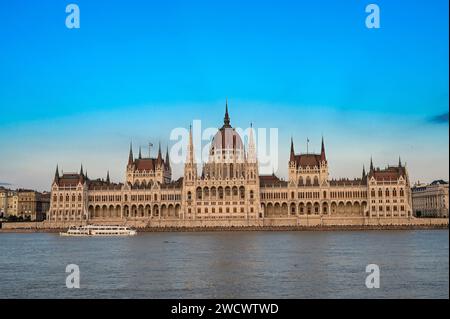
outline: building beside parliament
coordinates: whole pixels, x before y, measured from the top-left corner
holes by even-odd
[[[449,183],[442,180],[436,180],[429,184],[415,184],[412,188],[412,192],[413,212],[415,217],[434,217],[449,218]]]
[[[9,218],[13,217],[31,221],[41,221],[45,219],[50,207],[50,194],[46,192],[41,193],[34,190],[21,189],[13,190],[0,187],[0,218]]]
[[[323,138],[320,154],[299,154],[295,152],[294,143],[291,139],[287,181],[274,175],[259,175],[258,160],[253,134],[250,129],[247,149],[236,130],[231,126],[227,105],[223,124],[212,140],[208,159],[199,172],[195,157],[191,130],[189,134],[188,148],[183,177],[173,181],[168,149],[164,157],[160,146],[156,158],[142,156],[141,151],[135,158],[131,144],[126,169],[126,180],[122,183],[111,183],[108,173],[106,179],[90,179],[81,166],[79,173],[65,173],[61,176],[57,166],[51,190],[51,205],[47,220],[58,222],[116,222],[139,221],[146,226],[159,221],[207,221],[214,226],[214,221],[252,221],[294,218],[300,221],[312,217],[321,218],[332,217],[374,219],[410,218],[412,214],[411,193],[407,169],[402,163],[382,169],[374,167],[372,160],[368,172],[363,169],[360,179],[330,179],[327,158]]]

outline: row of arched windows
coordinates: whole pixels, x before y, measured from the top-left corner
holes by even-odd
[[[301,186],[319,186],[319,180],[317,176],[316,176],[312,179],[308,176],[304,179],[303,177],[299,177],[298,181],[298,185]]]
[[[212,187],[210,188],[206,187],[202,188],[198,186],[195,193],[196,195],[196,199],[199,200],[217,199],[232,198],[244,200],[245,198],[245,187],[241,186],[238,188],[237,186],[231,187],[226,187],[224,188],[220,186],[218,187]],[[188,191],[187,196],[187,200],[192,200],[192,195],[191,191]],[[249,198],[252,199],[254,198],[254,193],[251,189],[249,193]]]
[[[401,195],[399,196],[402,197],[404,196],[404,192],[403,188],[400,188],[399,193],[395,187],[394,189],[393,187],[392,191],[388,188],[386,188],[384,192],[383,191],[381,188],[377,190],[379,191],[377,193],[375,189],[372,189],[371,192],[371,196],[374,197],[378,194],[378,197],[383,197],[383,193],[384,195],[386,197],[390,197],[392,193],[393,198],[394,197],[397,197],[398,193]]]
[[[78,194],[78,196],[75,194],[71,194],[73,195],[66,194],[65,196],[62,194],[60,194],[59,197],[59,202],[63,202],[65,199],[65,202],[73,201],[82,201],[82,197],[81,194]],[[53,202],[57,202],[58,201],[58,197],[55,193],[55,195],[53,195]]]

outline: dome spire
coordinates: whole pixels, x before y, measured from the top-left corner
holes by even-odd
[[[230,122],[230,120],[228,112],[228,102],[226,98],[226,106],[224,120],[224,127],[228,128],[231,127]]]

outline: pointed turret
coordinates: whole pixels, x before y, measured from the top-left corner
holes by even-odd
[[[290,156],[290,162],[294,162],[295,160],[295,155],[294,148],[293,139],[291,136],[291,141]]]
[[[256,158],[256,148],[254,140],[252,123],[250,123],[250,132],[249,136],[248,155],[248,161],[252,163],[256,163],[257,159]]]
[[[322,135],[321,155],[321,161],[324,161],[325,163],[326,159],[325,148],[324,143],[324,139]]]
[[[161,144],[159,141],[159,146],[157,160],[157,164],[158,166],[162,165],[162,161],[163,163],[162,158],[161,148]]]
[[[228,128],[230,128],[231,127],[230,122],[230,120],[228,112],[228,104],[226,99],[226,106],[224,119],[224,123],[223,127]]]
[[[166,150],[165,163],[166,167],[170,168],[170,162],[169,155],[169,151],[168,144]]]
[[[194,158],[194,152],[192,136],[192,126],[190,126],[189,135],[188,145],[187,150],[186,163],[194,163],[195,159]]]
[[[59,169],[57,164],[54,178],[54,182],[58,183],[59,181]]]
[[[398,166],[401,167],[402,167],[401,157],[399,155],[399,159]]]
[[[139,146],[139,151],[138,158],[141,159],[142,159],[141,146]]]
[[[83,171],[83,167],[81,163],[81,166],[79,176],[79,182],[82,184],[84,184],[84,180],[85,180]]]
[[[362,179],[364,179],[366,177],[365,166],[363,165],[362,175]]]
[[[106,182],[109,183],[110,183],[110,179],[109,170],[107,171]]]
[[[370,165],[370,172],[373,172],[374,171],[373,160],[372,162],[372,158],[371,156]]]
[[[128,165],[132,165],[133,163],[133,155],[132,146],[132,142],[130,142],[130,147],[129,154]]]

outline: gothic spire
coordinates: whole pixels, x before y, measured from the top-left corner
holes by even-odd
[[[133,163],[133,155],[132,146],[132,142],[130,142],[130,147],[129,154],[128,165],[132,165]]]
[[[366,175],[365,168],[364,164],[363,166],[362,175],[362,179],[364,179]]]
[[[291,141],[290,156],[290,162],[294,162],[295,160],[295,155],[294,148],[293,139],[291,136]]]
[[[373,172],[374,170],[372,158],[371,156],[370,165],[370,172]]]
[[[399,155],[399,159],[398,166],[401,167],[402,167],[401,159]]]
[[[107,171],[106,182],[109,183],[110,183],[110,179],[109,170]]]
[[[230,120],[228,112],[228,103],[226,98],[226,106],[224,120],[224,126],[225,128],[229,128],[231,127],[230,122]]]
[[[250,123],[250,130],[249,139],[248,152],[249,154],[248,158],[249,162],[254,163],[256,163],[256,148],[254,140],[252,123]]]
[[[321,161],[326,161],[325,148],[324,143],[324,139],[322,135],[321,155]]]
[[[139,153],[138,158],[141,159],[142,159],[141,146],[139,146]]]
[[[188,145],[187,149],[186,164],[189,163],[194,163],[195,159],[194,158],[194,152],[192,134],[192,126],[190,126],[189,135]]]
[[[159,146],[157,160],[157,164],[159,167],[162,163],[162,157],[161,148],[161,144],[159,141]]]
[[[59,180],[59,169],[57,164],[54,178],[55,183],[56,182],[60,181]]]
[[[84,183],[84,179],[83,168],[82,163],[81,166],[79,176],[79,180],[82,185]]]
[[[167,167],[171,167],[170,166],[169,151],[168,144],[166,150],[165,163]]]

